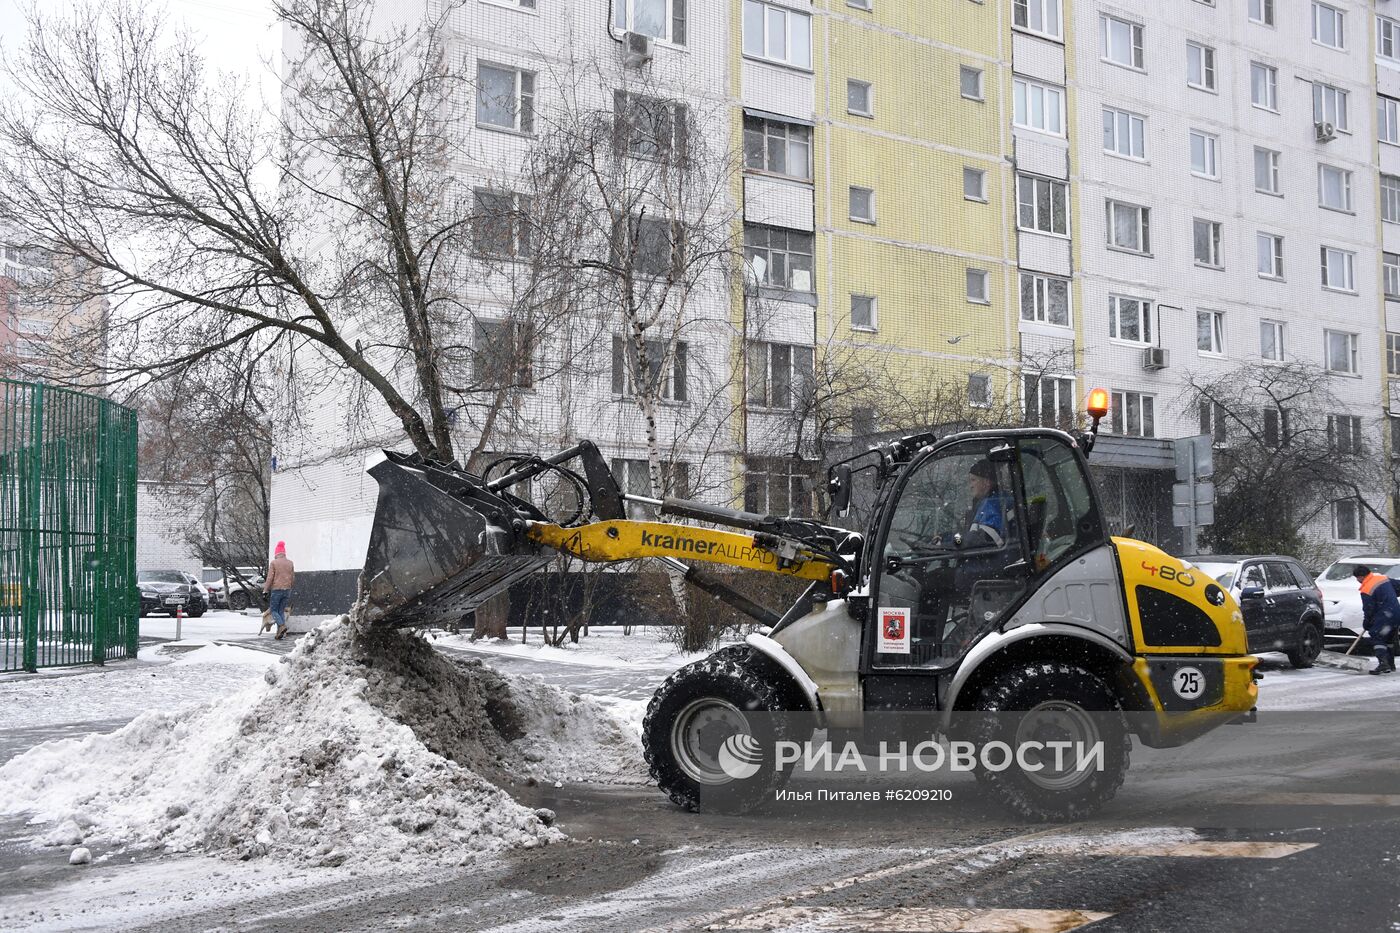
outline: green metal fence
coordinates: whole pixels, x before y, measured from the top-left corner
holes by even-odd
[[[136,656],[138,648],[138,600],[135,571],[136,498],[136,412],[100,397],[39,384],[0,380],[0,671],[34,671],[41,667],[103,663],[107,659]]]

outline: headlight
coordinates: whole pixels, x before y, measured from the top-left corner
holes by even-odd
[[[153,591],[143,589],[139,592],[141,596],[149,598],[155,598],[158,594]]]

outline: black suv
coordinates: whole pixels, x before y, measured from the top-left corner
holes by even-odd
[[[1311,667],[1324,646],[1322,595],[1312,578],[1296,559],[1283,556],[1200,555],[1184,558],[1212,577],[1235,597],[1241,606],[1250,652],[1279,651],[1285,653],[1295,668]]]
[[[183,606],[185,616],[197,618],[202,616],[208,607],[204,596],[198,587],[190,583],[186,574],[173,570],[146,570],[137,573],[140,595],[140,615],[144,617],[152,613],[161,612],[174,615],[178,607]]]

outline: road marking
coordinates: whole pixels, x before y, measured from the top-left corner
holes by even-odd
[[[1070,847],[1058,851],[1051,849],[1052,854],[1098,856],[1153,857],[1204,857],[1274,859],[1286,857],[1314,847],[1317,843],[1231,842],[1200,841],[1174,844],[1110,844],[1079,849]]]
[[[1400,807],[1400,795],[1394,794],[1303,793],[1279,792],[1247,797],[1243,802],[1251,804],[1273,804],[1296,805],[1390,807]]]
[[[890,908],[780,907],[727,921],[716,928],[740,930],[772,930],[798,926],[827,930],[856,931],[927,931],[931,933],[1064,933],[1108,917],[1110,913],[1075,910],[930,908],[894,907]]]

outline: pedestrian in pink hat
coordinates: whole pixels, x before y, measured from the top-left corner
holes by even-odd
[[[282,639],[288,630],[286,620],[286,609],[295,575],[293,562],[287,558],[285,542],[280,540],[276,545],[273,557],[269,564],[262,592],[268,596],[268,609],[277,624],[276,639]]]

